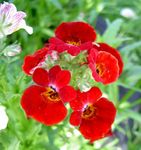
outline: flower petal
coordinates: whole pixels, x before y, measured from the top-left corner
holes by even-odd
[[[53,67],[49,70],[49,77],[51,83],[52,81],[52,83],[56,80],[56,76],[61,70],[60,66],[58,65],[57,65]]]
[[[46,100],[42,95],[42,93],[46,91],[46,89],[42,87],[34,85],[26,89],[22,97],[21,102],[22,107],[25,111],[27,116],[32,118],[46,125],[53,125],[58,123],[65,119],[65,118],[67,114],[67,110],[61,101],[56,102],[50,101],[50,100],[46,98]]]
[[[59,102],[53,103],[48,103],[46,106],[45,115],[44,113],[45,117],[45,121],[44,124],[48,125],[48,126],[56,124],[64,120],[67,114],[67,110],[63,103],[60,101]]]
[[[21,20],[16,30],[22,29],[26,29],[25,30],[28,34],[32,34],[33,32],[33,28],[32,27],[27,25],[25,21],[26,20],[22,20],[22,22]]]
[[[2,130],[6,128],[8,123],[9,119],[6,112],[6,108],[4,106],[0,105],[0,130]]]
[[[5,15],[6,17],[10,18],[11,13],[12,15],[16,13],[17,11],[17,10],[14,4],[6,2],[2,3],[4,4],[0,4],[0,13],[1,15]]]
[[[64,41],[70,40],[71,39],[76,40],[74,39],[79,39],[81,42],[82,43],[90,41],[94,41],[96,39],[96,35],[95,31],[92,26],[91,26],[88,24],[84,22],[65,22],[61,24],[56,28],[55,33],[56,37]]]
[[[98,120],[96,119],[94,120],[84,120],[80,121],[82,122],[79,129],[82,134],[84,137],[92,142],[96,140],[98,140],[105,137],[107,132],[111,129],[111,127],[110,125],[108,129],[106,125],[105,127],[105,121],[104,124],[102,120]]]
[[[106,123],[110,125],[113,123],[116,113],[116,109],[113,103],[105,98],[101,97],[103,98],[101,98],[94,104],[97,109],[97,116],[99,119],[99,120],[103,118],[103,121],[104,119]]]
[[[81,50],[87,50],[92,48],[93,46],[92,42],[87,42],[83,43],[79,46]]]
[[[53,37],[49,39],[50,44],[49,49],[50,50],[55,50],[59,52],[59,53],[63,52],[67,49],[67,45],[61,40],[55,37]]]
[[[93,87],[87,92],[87,96],[88,102],[92,103],[92,104],[96,102],[102,95],[102,93],[99,88],[95,87]]]
[[[75,56],[79,54],[81,50],[78,46],[70,45],[72,46],[68,46],[68,53],[72,55],[73,56]]]
[[[95,81],[100,82],[104,83],[103,82],[103,80],[96,71],[96,64],[95,63],[93,64],[94,63],[89,63],[88,67],[89,65],[89,67],[92,71],[92,76],[94,77]]]
[[[39,85],[44,86],[48,86],[49,80],[48,73],[45,69],[39,68],[37,68],[34,72],[32,77],[34,82],[38,84]]]
[[[56,75],[56,79],[54,83],[57,88],[59,89],[67,85],[68,84],[69,84],[71,76],[70,72],[67,70],[63,70],[61,71]]]
[[[85,92],[81,93],[80,91],[77,91],[77,95],[76,99],[75,99],[71,101],[70,102],[70,107],[75,111],[82,111],[85,105],[86,103],[87,105],[87,94]]]
[[[71,113],[70,120],[70,124],[74,126],[79,126],[81,122],[81,116],[82,112],[80,111],[75,111]]]
[[[43,113],[42,113],[45,108],[44,102],[42,96],[41,98],[41,93],[45,92],[47,90],[43,87],[38,86],[34,85],[31,85],[33,86],[28,87],[24,92],[21,99],[21,105],[24,110],[25,111],[27,116],[30,117],[32,117],[41,116],[41,120],[45,119],[42,117]]]
[[[36,51],[33,55],[29,55],[24,58],[24,62],[22,67],[24,72],[28,75],[34,74],[33,73],[35,69],[35,68],[40,67],[41,67],[43,62],[44,62],[45,59],[47,54],[48,54],[48,49],[49,48],[45,47],[41,49]]]
[[[72,100],[76,98],[76,92],[74,88],[70,86],[66,86],[64,87],[59,90],[59,94],[61,98],[64,103],[66,102],[70,102]]]

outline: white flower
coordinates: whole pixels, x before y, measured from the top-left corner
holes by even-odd
[[[32,27],[26,25],[26,23],[24,19],[26,16],[26,14],[25,13],[21,11],[17,11],[17,10],[14,4],[6,2],[2,3],[4,4],[0,4],[0,38],[1,38],[6,35],[13,34],[11,33],[15,32],[20,29],[24,29],[30,34],[34,33],[33,32],[33,31]]]
[[[20,53],[21,51],[22,50],[20,45],[18,44],[12,44],[8,46],[4,49],[4,55],[7,56],[14,56]]]
[[[124,8],[120,11],[120,15],[126,18],[135,18],[136,16],[136,15],[133,9],[129,8]]]
[[[0,105],[0,130],[5,129],[7,127],[8,121],[8,117],[5,110],[5,107]]]

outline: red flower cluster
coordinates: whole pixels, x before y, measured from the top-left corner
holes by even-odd
[[[104,84],[109,84],[117,80],[122,72],[123,67],[123,63],[120,55],[118,51],[110,46],[104,43],[93,43],[96,39],[96,33],[92,26],[86,23],[82,22],[66,22],[68,23],[63,23],[56,28],[55,33],[55,37],[50,38],[49,43],[43,48],[37,51],[32,55],[26,56],[24,60],[23,69],[26,74],[31,75],[33,80],[36,83],[26,89],[21,99],[21,104],[28,117],[36,120],[46,125],[53,125],[58,123],[64,120],[67,114],[67,110],[65,106],[65,103],[69,102],[71,107],[73,111],[70,117],[70,123],[74,126],[79,126],[80,131],[84,137],[92,142],[107,136],[112,135],[111,126],[114,121],[116,113],[116,109],[112,102],[102,96],[102,93],[98,87],[93,87],[87,92],[80,91],[79,86],[76,91],[73,86],[77,87],[74,82],[72,86],[69,85],[71,78],[74,74],[70,72],[75,69],[76,68],[72,66],[68,67],[68,62],[63,62],[63,68],[68,69],[63,71],[59,65],[62,64],[58,61],[63,61],[60,56],[67,53],[73,56],[71,60],[73,62],[73,58],[78,56],[82,51],[87,51],[84,53],[86,62],[81,62],[82,66],[83,64],[90,68],[93,77],[97,82],[101,82]],[[50,60],[47,62],[50,56],[54,62],[53,67],[45,67],[50,64]],[[56,59],[53,52],[56,52],[57,57]],[[76,63],[70,63],[71,65]],[[68,71],[70,67],[71,71]]]

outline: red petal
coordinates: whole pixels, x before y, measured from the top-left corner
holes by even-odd
[[[103,82],[103,80],[98,74],[96,71],[96,64],[90,63],[89,62],[89,67],[92,71],[92,76],[94,77],[95,81],[99,82]]]
[[[49,82],[48,73],[47,71],[41,68],[37,68],[34,72],[33,74],[33,78],[32,76],[34,82],[38,84],[39,85],[43,86],[47,86]]]
[[[64,87],[59,90],[59,94],[61,98],[64,103],[66,102],[70,102],[72,100],[76,98],[76,92],[74,88],[70,86],[66,86]]]
[[[25,90],[23,94],[21,99],[21,103],[22,107],[26,113],[27,116],[30,117],[38,115],[40,116],[41,113],[42,115],[42,110],[45,109],[44,101],[43,100],[41,96],[41,93],[45,92],[47,90],[43,87],[37,86],[35,85],[33,85],[31,86]]]
[[[76,99],[75,99],[70,102],[70,107],[75,111],[82,111],[85,105],[86,103],[87,105],[87,94],[85,92],[81,93],[80,91],[77,91],[77,95]]]
[[[53,82],[55,81],[56,77],[56,76],[61,70],[60,66],[58,65],[57,65],[53,67],[49,70],[49,76],[50,82],[54,83]]]
[[[54,83],[58,89],[59,89],[67,85],[68,84],[69,84],[71,76],[70,72],[66,70],[64,70],[60,71],[56,76],[56,79]]]
[[[51,44],[49,48],[51,50],[55,50],[59,52],[59,53],[63,52],[67,50],[69,54],[72,54],[70,55],[75,56],[80,53],[80,48],[77,46],[72,45],[68,44],[57,38],[51,38],[50,40]]]
[[[60,101],[56,103],[48,103],[46,107],[46,109],[44,113],[45,117],[45,122],[43,122],[47,125],[53,125],[58,123],[64,120],[67,114],[67,110],[63,103]]]
[[[55,32],[56,37],[66,42],[68,40],[80,40],[81,42],[82,43],[90,41],[94,41],[96,38],[96,34],[94,29],[93,28],[93,27],[86,23],[82,22],[65,22],[61,24],[57,27],[57,28]]]
[[[102,93],[99,88],[96,87],[92,87],[87,93],[87,98],[89,102],[93,104],[94,103],[102,96]]]
[[[88,63],[93,63],[93,65],[96,61],[96,60],[98,53],[97,49],[93,48],[89,50],[88,61]]]
[[[79,111],[75,111],[71,113],[70,120],[70,124],[74,126],[79,126],[81,122],[81,112]]]
[[[55,37],[53,37],[49,39],[49,42],[52,43],[59,45],[57,44],[61,45],[59,44],[63,44],[65,43],[61,40]]]
[[[78,46],[75,46],[71,45],[73,46],[67,46],[70,48],[67,49],[69,54],[72,54],[70,55],[75,56],[79,54],[81,50]]]
[[[108,124],[112,125],[111,124],[113,123],[116,113],[116,109],[113,103],[105,98],[100,98],[95,104],[96,109],[97,107],[97,117],[100,119],[104,118],[102,119],[105,120],[107,123]]]
[[[39,65],[39,64],[45,60],[45,56],[48,54],[48,48],[46,47],[43,48],[37,51],[32,55],[29,55],[24,58],[24,62],[22,67],[24,72],[29,75],[31,75],[32,74],[34,70],[33,69]]]
[[[66,42],[64,42],[61,40],[55,37],[51,38],[50,38],[49,42],[50,42],[49,50],[55,50],[59,52],[59,53],[64,52],[67,48],[65,47],[67,47],[65,43]]]
[[[39,122],[40,122],[46,125],[52,125],[56,124],[60,122],[65,118],[67,114],[67,110],[61,101],[55,102],[49,100],[42,97],[42,93],[46,91],[46,89],[41,87],[37,86],[34,85],[26,89],[22,97],[21,102],[22,107],[25,111],[28,117],[29,117],[33,118]]]
[[[103,134],[102,138],[108,137],[113,135],[112,130],[111,132],[111,128],[107,133]],[[92,144],[96,139],[97,141],[97,138],[93,138],[95,139],[90,139],[90,143]],[[98,137],[98,139],[99,139],[99,138]]]
[[[79,46],[81,50],[87,50],[92,48],[93,47],[92,42],[87,42],[83,43]]]

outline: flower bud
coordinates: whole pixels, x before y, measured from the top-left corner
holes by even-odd
[[[21,51],[21,46],[18,44],[14,44],[7,46],[4,50],[4,55],[7,56],[14,56],[20,53]]]

